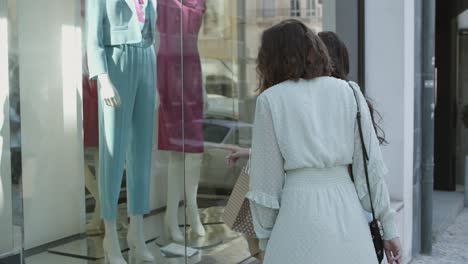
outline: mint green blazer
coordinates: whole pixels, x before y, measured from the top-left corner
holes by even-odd
[[[134,4],[134,0],[87,0],[87,50],[89,73],[90,78],[93,79],[99,75],[108,72],[105,46],[113,46],[127,44],[135,44],[143,41],[143,35],[146,42],[149,37],[151,44],[154,42],[156,31],[156,0],[144,0],[149,2],[145,10],[148,25],[142,31],[139,24]]]

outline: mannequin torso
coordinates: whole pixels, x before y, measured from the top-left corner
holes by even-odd
[[[101,0],[99,1],[90,1],[87,11],[88,37],[88,60],[90,72],[90,79],[97,78],[100,85],[100,95],[107,105],[113,107],[119,107],[121,104],[121,99],[119,94],[108,75],[106,62],[105,46],[140,43],[143,39],[141,31],[145,25],[139,22],[137,13],[138,7],[134,5],[140,0],[126,0],[122,3],[118,1],[121,8],[117,8],[114,1]],[[145,19],[149,26],[151,41],[154,42],[156,15],[156,0],[144,0],[141,7]],[[122,4],[128,6],[126,8]]]

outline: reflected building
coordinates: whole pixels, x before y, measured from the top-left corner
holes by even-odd
[[[321,31],[323,27],[323,9],[321,0],[271,0],[241,1],[228,1],[206,0],[207,9],[200,34],[199,48],[202,59],[204,86],[208,103],[207,115],[251,122],[253,118],[253,107],[255,94],[258,84],[256,69],[256,59],[260,45],[261,33],[269,27],[286,19],[298,19],[317,32]]]

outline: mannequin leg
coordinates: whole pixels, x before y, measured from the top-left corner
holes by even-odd
[[[129,146],[126,158],[127,164],[127,181],[128,209],[129,215],[143,215],[149,212],[149,197],[153,146],[154,115],[155,93],[154,81],[155,75],[154,51],[151,47],[146,49],[140,48],[134,50],[139,66],[144,64],[148,72],[142,72],[140,78],[144,78],[138,84],[133,105],[133,109],[130,126]]]
[[[116,220],[119,195],[121,190],[121,186],[126,152],[130,137],[131,129],[131,124],[136,90],[135,77],[133,71],[121,71],[120,68],[127,68],[132,55],[130,51],[123,52],[119,49],[127,49],[125,47],[112,47],[110,52],[118,51],[123,54],[118,61],[113,61],[113,57],[107,57],[112,61],[108,63],[109,76],[119,93],[122,102],[119,108],[110,107],[106,104],[99,93],[99,191],[102,213],[102,217],[106,220]]]
[[[145,65],[149,72],[141,74],[140,78],[143,78],[137,88],[132,118],[131,127],[129,150],[127,154],[127,182],[128,212],[130,216],[130,224],[127,238],[131,250],[130,255],[139,263],[142,261],[153,261],[154,259],[147,247],[145,240],[143,228],[143,215],[149,212],[149,192],[151,173],[153,138],[155,93],[154,84],[154,71],[154,62],[149,61],[154,55],[152,48],[138,50],[137,56],[139,64]]]
[[[130,225],[128,231],[127,239],[130,250],[129,258],[130,260],[135,259],[136,263],[140,263],[141,261],[150,262],[154,261],[154,257],[148,249],[144,237],[144,220],[142,215],[130,215]]]
[[[121,251],[117,232],[116,221],[105,221],[105,227],[106,235],[104,239],[103,244],[105,259],[105,264],[128,264],[123,257]]]
[[[99,193],[102,217],[105,221],[106,233],[103,244],[105,255],[111,264],[126,264],[121,254],[117,232],[116,222],[119,196],[121,189],[122,180],[125,157],[129,140],[130,128],[136,90],[135,71],[123,71],[120,69],[127,69],[131,60],[131,56],[130,52],[123,52],[122,49],[127,49],[126,46],[106,48],[106,52],[110,52],[123,55],[115,57],[115,62],[113,56],[108,56],[108,74],[119,93],[122,103],[120,107],[116,108],[107,106],[99,93],[99,108]]]
[[[184,170],[187,174],[185,180],[186,181],[187,213],[187,217],[192,230],[197,236],[204,236],[206,232],[200,220],[197,203],[197,197],[198,185],[200,177],[201,168],[202,154],[193,154],[191,153],[185,154],[177,152],[172,152],[170,157],[168,181],[167,210],[165,220],[166,226],[170,236],[174,241],[183,242],[185,237],[179,227],[178,216],[178,207],[183,194]]]
[[[118,238],[116,221],[117,215],[118,200],[120,192],[123,173],[124,153],[120,146],[125,140],[123,139],[124,129],[121,130],[111,126],[100,124],[104,128],[100,128],[100,131],[105,131],[109,135],[104,135],[100,143],[100,147],[99,162],[100,160],[99,171],[100,177],[98,178],[99,184],[99,198],[102,208],[101,213],[105,223],[105,237],[103,242],[103,246],[107,263],[112,264],[125,264],[127,263],[122,256]]]
[[[184,165],[184,154],[177,152],[171,152],[169,161],[168,182],[167,199],[165,219],[165,226],[167,233],[168,239],[171,239],[177,242],[183,242],[185,239],[183,234],[179,227],[178,215],[179,203],[182,197],[183,189]]]
[[[202,161],[202,154],[191,154],[186,154],[186,181],[187,213],[187,217],[193,233],[199,236],[204,236],[206,232],[201,222],[197,202],[197,196],[198,188],[200,177]]]

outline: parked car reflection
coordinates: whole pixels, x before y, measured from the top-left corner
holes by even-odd
[[[226,157],[230,152],[222,147],[233,145],[244,147],[251,147],[251,142],[252,124],[250,124],[234,120],[227,120],[211,118],[206,118],[203,122],[205,149],[203,159],[202,172],[200,182],[200,192],[210,191],[210,193],[217,192],[230,192],[232,189],[243,166],[245,165],[246,161],[241,161],[233,167],[228,167],[226,163]]]

